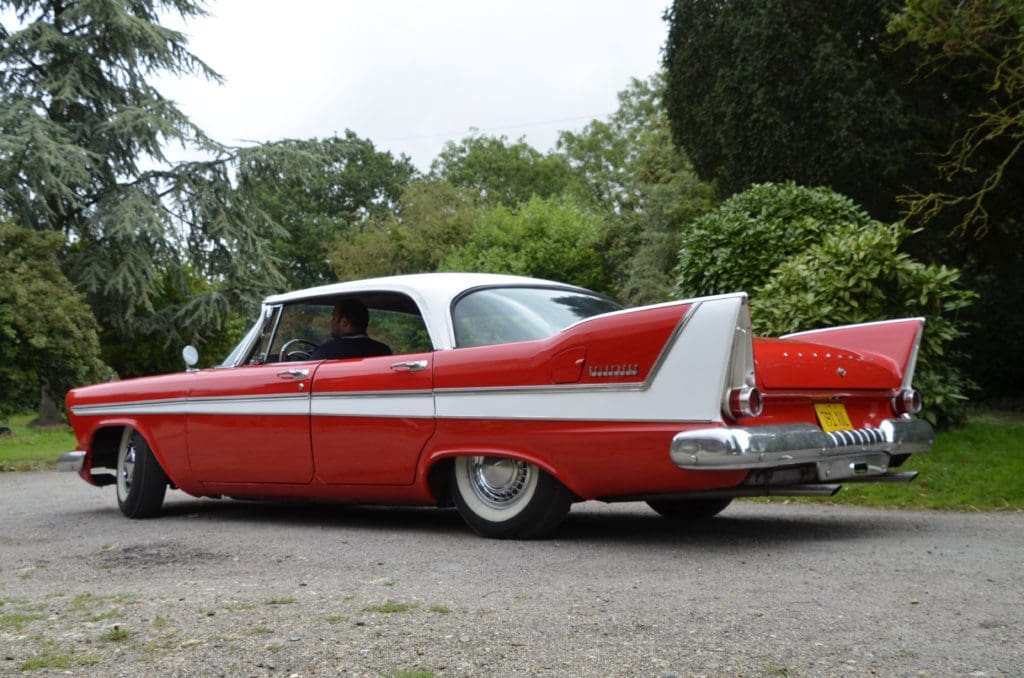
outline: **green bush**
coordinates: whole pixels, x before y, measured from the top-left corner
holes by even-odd
[[[850,199],[824,188],[806,188],[790,182],[758,184],[729,198],[717,208],[695,220],[685,228],[676,273],[675,293],[681,298],[740,291],[751,291],[766,282],[774,269],[791,256],[801,253],[836,225],[847,224],[866,226],[872,219]]]

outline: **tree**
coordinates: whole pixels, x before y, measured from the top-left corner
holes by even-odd
[[[516,274],[568,282],[601,292],[611,292],[611,281],[599,252],[602,247],[603,225],[600,218],[571,200],[535,197],[514,212],[500,205],[480,213],[475,227],[464,244],[444,259],[440,269],[451,271],[475,271]]]
[[[920,49],[916,80],[969,82],[979,93],[972,105],[959,109],[955,136],[932,156],[941,180],[936,184],[911,184],[901,198],[909,215],[939,232],[951,230],[955,236],[936,244],[945,259],[963,268],[969,285],[980,293],[980,299],[967,313],[976,326],[964,343],[965,351],[975,356],[968,367],[987,398],[1018,398],[1024,386],[1024,367],[1017,358],[1024,329],[1024,315],[1007,311],[1024,305],[1024,201],[1024,45],[1024,6],[1020,2],[928,0],[909,0],[901,11],[892,15],[888,29],[901,44]]]
[[[0,26],[0,187],[0,215],[25,228],[62,234],[65,245],[60,251],[60,267],[103,323],[108,341],[130,345],[145,334],[171,341],[180,334],[205,335],[222,331],[227,309],[251,303],[266,292],[280,287],[281,280],[268,243],[281,233],[262,210],[232,189],[233,163],[247,152],[223,147],[207,137],[147,81],[155,74],[196,75],[218,81],[218,75],[188,51],[185,36],[159,24],[161,12],[171,11],[186,19],[206,14],[194,0],[138,0],[127,4],[102,1],[18,0],[7,3],[6,25]],[[209,160],[170,165],[162,152],[168,142],[205,152]],[[166,285],[178,285],[173,306],[156,307]],[[212,283],[197,292],[186,284],[192,274]]]
[[[667,71],[666,105],[675,140],[689,153],[701,178],[715,181],[723,195],[739,192],[756,183],[792,180],[803,185],[825,185],[854,199],[874,215],[889,220],[898,218],[897,197],[909,186],[930,186],[937,180],[929,155],[945,149],[965,111],[972,110],[981,93],[972,83],[953,79],[913,79],[918,52],[912,48],[893,50],[886,45],[888,13],[899,8],[899,0],[842,0],[824,3],[813,0],[676,0],[666,14],[670,27],[664,58]]]
[[[394,211],[370,218],[359,231],[338,235],[330,245],[327,255],[336,279],[347,280],[389,275],[436,271],[446,256],[465,243],[473,229],[480,210],[477,193],[469,189],[455,187],[447,182],[427,178],[412,181],[402,194]]]
[[[919,77],[925,79],[939,75],[971,80],[983,86],[987,95],[962,121],[961,132],[946,151],[938,167],[944,179],[951,180],[962,175],[980,175],[981,179],[970,182],[968,190],[956,191],[956,183],[931,192],[917,192],[906,196],[909,212],[930,219],[946,209],[958,210],[959,231],[985,235],[990,227],[990,204],[1012,200],[1019,209],[1019,198],[1024,190],[1024,163],[1020,157],[1024,144],[1024,4],[1012,2],[933,0],[908,0],[905,7],[891,18],[888,28],[905,45],[915,45],[925,50],[919,65]],[[1000,217],[1007,211],[1005,207],[996,211]]]
[[[82,295],[75,290],[57,265],[56,256],[63,244],[63,237],[56,233],[33,231],[0,221],[0,416],[28,409],[39,402],[40,384],[45,384],[49,392],[59,394],[74,386],[100,380],[111,373],[100,357],[99,328]]]
[[[824,188],[807,188],[789,182],[782,184],[759,184],[729,198],[716,208],[686,226],[676,270],[676,295],[683,298],[739,291],[751,292],[766,282],[773,270],[792,256],[800,254],[834,228],[849,225],[865,227],[873,220],[850,199]]]
[[[535,195],[542,198],[559,196],[573,192],[576,178],[563,157],[555,154],[543,154],[532,147],[522,139],[511,144],[505,136],[495,137],[480,135],[467,137],[457,143],[447,142],[431,167],[431,174],[434,178],[446,181],[455,186],[475,190],[486,203],[512,208],[528,201]]]
[[[619,108],[606,121],[594,120],[578,133],[562,132],[558,142],[558,149],[581,178],[584,189],[580,197],[593,203],[605,216],[608,232],[603,252],[620,297],[629,304],[658,303],[670,297],[672,286],[671,272],[676,263],[683,225],[711,208],[714,200],[713,186],[699,180],[686,154],[672,143],[663,104],[664,74],[658,73],[646,80],[633,80],[619,95]]]
[[[416,171],[406,156],[394,158],[390,152],[378,151],[370,140],[358,138],[352,130],[346,130],[343,137],[303,140],[286,140],[253,148],[241,159],[238,169],[238,191],[287,231],[285,236],[273,239],[272,253],[277,259],[289,263],[284,272],[289,287],[298,288],[333,282],[334,278],[326,252],[337,238],[357,235],[368,221],[394,209],[402,192]]]

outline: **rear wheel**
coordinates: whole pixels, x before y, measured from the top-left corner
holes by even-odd
[[[648,505],[663,517],[675,520],[697,520],[708,519],[718,514],[731,504],[732,498],[717,499],[672,500],[658,501],[647,501]]]
[[[475,532],[489,538],[534,538],[544,536],[560,524],[570,509],[572,495],[559,481],[532,464],[508,458],[483,456],[457,457],[453,465],[452,494],[459,513]]]
[[[137,432],[131,429],[126,429],[123,435],[117,458],[117,496],[119,509],[126,517],[136,519],[152,517],[158,514],[164,498],[168,481],[145,439]]]

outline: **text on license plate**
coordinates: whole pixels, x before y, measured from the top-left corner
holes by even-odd
[[[844,405],[840,403],[815,403],[815,408],[818,420],[822,428],[825,432],[829,432],[841,430],[851,430],[854,428],[849,418]]]

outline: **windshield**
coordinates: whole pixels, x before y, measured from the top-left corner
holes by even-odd
[[[581,320],[623,308],[611,299],[593,294],[569,290],[548,288],[510,287],[481,289],[462,296],[456,302],[452,310],[456,347],[466,347],[508,343],[546,338]]]
[[[256,339],[270,327],[270,321],[273,315],[273,310],[269,308],[264,308],[261,312],[260,318],[255,324],[218,367],[233,367],[239,364],[247,354],[249,348]]]

